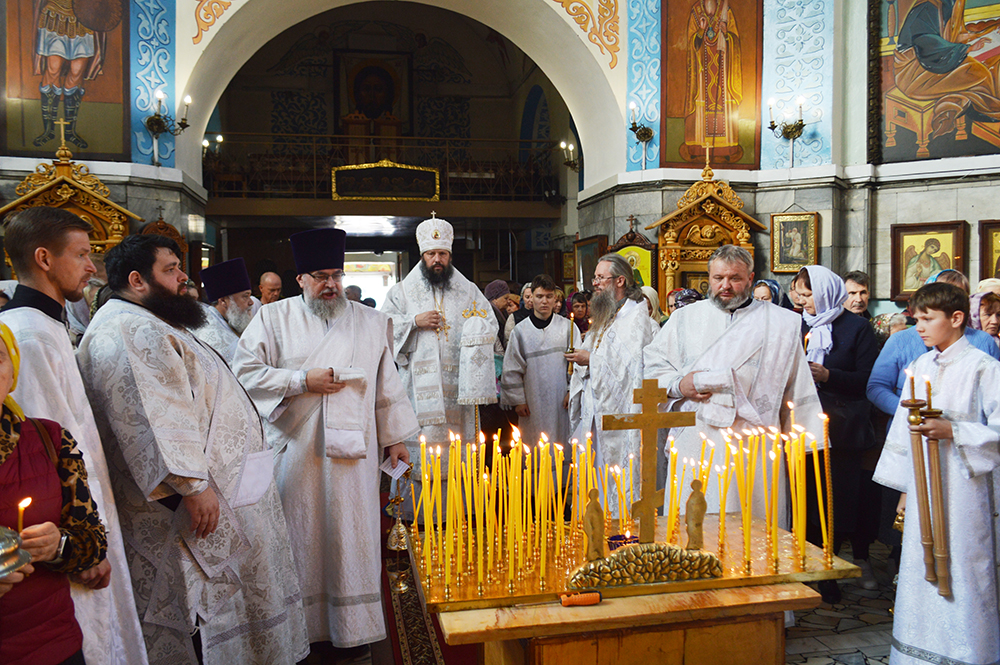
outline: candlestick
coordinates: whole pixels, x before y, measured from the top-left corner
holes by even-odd
[[[18,533],[23,532],[23,517],[25,509],[31,504],[32,500],[29,496],[21,501],[18,505]]]

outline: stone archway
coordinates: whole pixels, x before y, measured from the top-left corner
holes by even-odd
[[[510,39],[539,66],[564,99],[579,132],[580,145],[587,150],[586,186],[590,186],[625,170],[625,117],[623,109],[603,70],[608,65],[594,56],[578,29],[558,14],[558,6],[550,0],[506,0],[502,2],[484,2],[480,0],[411,0],[459,13],[487,25]],[[212,111],[231,80],[250,57],[273,38],[297,23],[328,10],[356,3],[363,0],[255,0],[240,7],[214,32],[186,81],[178,77],[177,88],[203,102],[192,107],[189,119],[192,129],[177,138],[177,166],[200,181],[201,174],[201,141]],[[618,66],[625,67],[628,63],[623,59]]]

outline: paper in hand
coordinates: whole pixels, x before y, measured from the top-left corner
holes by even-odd
[[[394,480],[398,480],[410,467],[409,465],[401,460],[397,460],[397,466],[392,469],[392,458],[386,458],[379,468]]]

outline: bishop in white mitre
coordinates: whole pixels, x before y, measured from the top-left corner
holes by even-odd
[[[335,647],[348,648],[378,641],[386,637],[380,589],[380,536],[379,465],[385,455],[398,465],[409,460],[404,440],[415,436],[419,428],[393,361],[391,322],[383,313],[346,299],[342,286],[346,234],[341,229],[325,228],[295,234],[290,238],[302,295],[269,304],[255,317],[241,338],[234,369],[264,419],[268,443],[275,452],[276,477],[286,515],[304,601],[310,642],[330,641]]]
[[[821,437],[820,404],[801,342],[801,317],[786,309],[752,298],[753,259],[745,249],[725,244],[708,259],[710,297],[675,311],[645,351],[645,379],[656,379],[671,399],[660,409],[695,412],[696,426],[672,429],[678,463],[685,459],[701,461],[702,433],[715,445],[714,457],[706,452],[705,464],[711,457],[716,465],[722,466],[727,436],[734,446],[747,437],[743,430],[776,427],[787,433],[791,425],[790,401],[795,405],[795,421]],[[717,483],[709,481],[705,492],[710,512],[717,512],[720,501]],[[754,493],[754,514],[764,515],[762,479]],[[739,497],[735,487],[731,487],[725,502],[729,511],[739,510]],[[680,505],[684,506],[691,488],[684,488]],[[783,491],[779,515],[786,514]]]
[[[595,294],[591,301],[592,324],[581,348],[565,356],[576,364],[570,387],[570,414],[574,438],[581,442],[589,435],[596,445],[595,465],[627,468],[630,456],[640,459],[641,436],[638,430],[603,430],[603,415],[638,413],[642,407],[634,402],[634,390],[643,386],[643,350],[652,339],[658,328],[650,316],[640,288],[634,281],[632,268],[622,256],[612,253],[601,257],[597,264],[593,281]],[[612,516],[618,516],[617,492],[612,491],[607,498],[607,504]],[[633,491],[638,494],[638,476]]]
[[[302,601],[278,491],[273,481],[273,454],[265,445],[261,421],[250,398],[220,356],[188,331],[204,322],[203,310],[185,294],[186,275],[180,270],[180,250],[171,239],[155,235],[133,235],[107,252],[108,284],[116,293],[96,314],[80,344],[78,361],[106,451],[119,511],[134,592],[150,662],[195,665],[199,645],[205,665],[297,663],[309,653]]]
[[[924,665],[928,663],[1000,663],[1000,519],[997,508],[1000,504],[1000,399],[1000,364],[961,336],[942,352],[935,348],[916,359],[909,368],[913,376],[930,378],[933,408],[942,410],[951,427],[953,438],[938,441],[948,546],[951,596],[940,596],[936,585],[925,580],[920,522],[906,409],[899,405],[874,474],[874,481],[906,494],[906,516],[893,621],[890,660],[891,665]],[[904,389],[903,398],[911,398],[912,381]],[[915,398],[925,399],[926,392],[919,386]]]
[[[460,436],[464,442],[477,442],[476,405],[497,402],[496,378],[492,347],[499,326],[489,302],[478,287],[453,268],[451,253],[454,231],[446,220],[431,218],[417,226],[417,239],[422,259],[402,281],[391,288],[381,311],[392,319],[395,361],[420,426],[420,433],[430,450],[441,448],[443,469],[448,467],[449,432]],[[414,488],[418,496],[422,487],[418,437],[407,440],[414,468]],[[407,501],[404,510],[412,516],[413,508]]]
[[[206,323],[191,331],[201,340],[217,351],[231,367],[239,337],[249,324],[254,314],[250,280],[245,265],[244,259],[240,257],[204,268],[200,274],[206,297],[209,303],[200,303],[206,314]]]
[[[538,275],[531,284],[534,306],[529,315],[514,327],[504,356],[501,380],[501,402],[505,407],[517,409],[518,426],[523,442],[533,445],[545,434],[550,442],[565,445],[569,443],[570,433],[567,403],[569,384],[568,363],[564,355],[568,348],[578,348],[582,341],[578,327],[568,319],[553,313],[556,285],[550,276]]]
[[[29,416],[53,420],[74,435],[85,460],[91,494],[100,511],[108,538],[107,575],[107,588],[92,589],[76,581],[70,585],[76,617],[84,635],[83,648],[85,661],[92,664],[143,665],[147,660],[129,574],[121,527],[105,454],[63,318],[65,302],[82,301],[84,288],[96,271],[90,259],[89,224],[68,211],[40,206],[15,215],[8,223],[4,242],[20,281],[9,304],[0,313],[0,320],[12,330],[21,352],[20,375],[14,397]],[[52,250],[62,244],[60,253]]]

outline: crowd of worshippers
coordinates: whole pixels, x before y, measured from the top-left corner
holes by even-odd
[[[522,286],[497,279],[481,289],[453,267],[451,224],[434,217],[416,227],[420,258],[377,309],[362,303],[360,288],[344,284],[345,232],[328,227],[290,236],[299,294],[282,296],[282,279],[271,271],[261,275],[256,298],[242,258],[203,268],[200,285],[188,280],[176,242],[159,235],[131,235],[99,257],[91,255],[90,224],[64,210],[36,206],[6,220],[4,243],[18,281],[0,286],[9,301],[0,312],[0,525],[16,530],[31,563],[0,579],[0,662],[7,664],[297,663],[318,646],[359,650],[386,637],[381,589],[380,464],[411,464],[413,492],[401,492],[405,517],[414,519],[410,496],[421,494],[420,441],[442,446],[445,466],[452,433],[474,442],[478,430],[502,431],[505,444],[515,424],[523,442],[594,440],[596,465],[625,466],[641,452],[638,430],[603,430],[603,415],[639,412],[632,391],[653,378],[668,397],[661,410],[695,412],[697,426],[659,432],[659,484],[667,477],[667,435],[679,458],[695,457],[704,437],[721,443],[728,432],[773,427],[789,431],[791,402],[799,424],[829,416],[835,549],[847,542],[863,576],[851,583],[876,589],[868,548],[878,539],[889,546],[899,575],[891,662],[995,662],[1000,661],[994,472],[1000,465],[1000,279],[983,280],[971,297],[967,277],[951,269],[936,273],[910,298],[905,311],[869,316],[870,280],[862,271],[839,276],[821,265],[805,266],[786,291],[774,280],[755,280],[751,254],[724,244],[708,260],[708,293],[672,289],[663,304],[620,254],[600,256],[590,289],[568,294],[544,273]],[[916,502],[905,503],[913,484],[910,431],[941,440],[953,583],[950,600],[924,580]],[[933,403],[945,415],[910,425],[900,401],[911,397],[906,371],[933,381]],[[808,538],[821,543],[818,510],[810,505]],[[825,601],[839,602],[838,581],[819,583]],[[710,512],[719,510],[721,497],[711,482],[704,492]],[[604,499],[612,517],[618,515],[617,495]],[[739,498],[730,491],[726,508],[735,512]]]

